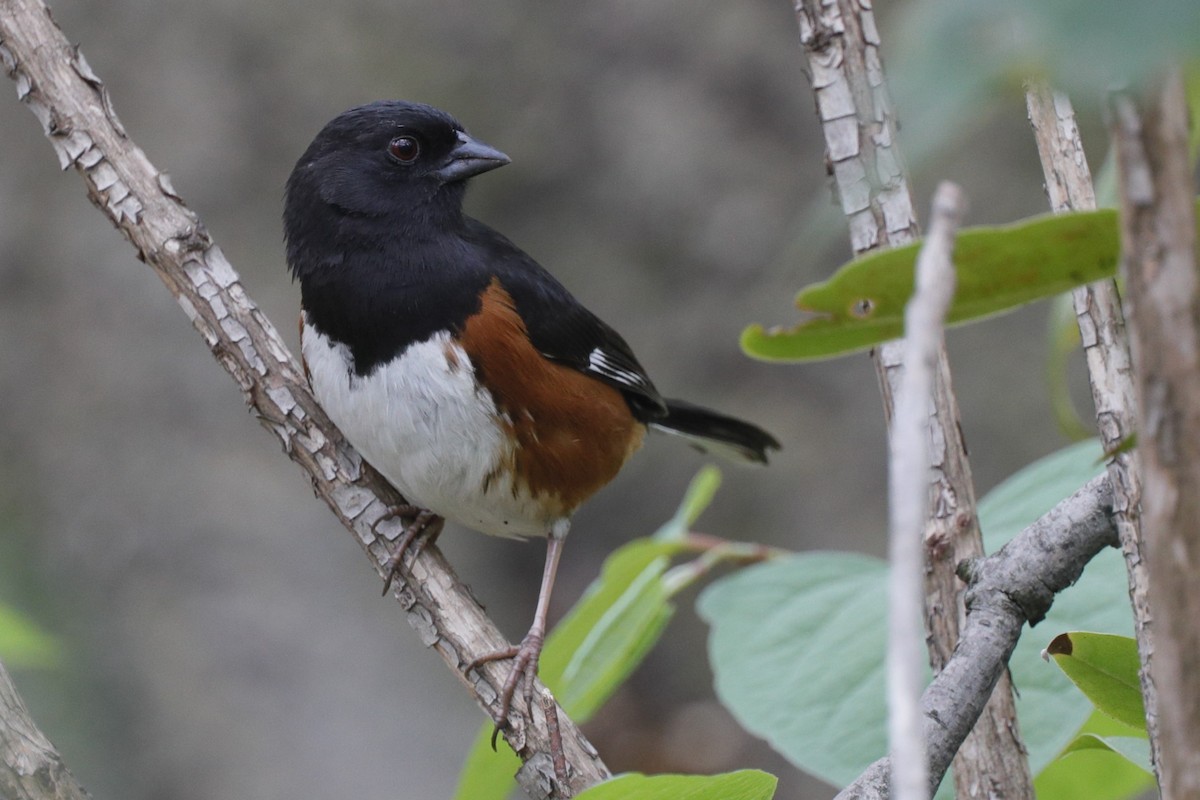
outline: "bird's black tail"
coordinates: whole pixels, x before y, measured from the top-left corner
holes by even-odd
[[[703,451],[718,454],[730,459],[767,464],[767,451],[780,449],[780,443],[767,432],[752,424],[679,400],[667,399],[666,403],[668,411],[667,416],[649,423],[651,427],[667,433],[682,436],[693,446]]]

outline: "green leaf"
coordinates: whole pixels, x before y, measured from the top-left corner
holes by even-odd
[[[622,546],[605,560],[600,574],[578,602],[549,635],[539,663],[539,676],[573,720],[580,723],[589,719],[642,660],[659,637],[676,609],[663,578],[672,557],[683,549],[682,536],[710,502],[720,482],[720,471],[708,466],[694,478],[676,514],[651,538],[639,539]],[[501,800],[511,791],[520,761],[506,743],[499,743],[495,753],[491,748],[492,726],[487,722],[477,734],[464,765],[455,797],[459,800]]]
[[[498,738],[496,751],[491,750],[492,725],[485,725],[477,731],[459,776],[458,783],[454,796],[455,800],[503,800],[508,797],[515,785],[514,775],[522,766],[521,760],[502,737]]]
[[[1063,752],[1035,777],[1035,791],[1038,797],[1048,800],[1125,800],[1136,796],[1152,785],[1153,777],[1127,759],[1099,749],[1076,749]],[[1074,742],[1085,736],[1093,736],[1111,741],[1127,737],[1136,731],[1094,710],[1091,716],[1080,730]]]
[[[842,786],[885,752],[884,666],[887,567],[878,559],[846,553],[810,553],[776,560],[740,571],[709,586],[698,599],[698,611],[710,626],[709,650],[719,698],[748,730],[760,736],[802,770]],[[1100,445],[1095,440],[1075,445],[1027,467],[990,493],[979,505],[986,546],[993,551],[1100,471]],[[1087,719],[1092,707],[1057,670],[1048,669],[1040,657],[1041,638],[1024,636],[1009,666],[1019,691],[1017,703],[1021,728],[1035,773],[1050,762]],[[1043,625],[1053,629],[1087,627],[1097,630],[1132,630],[1122,559],[1115,550],[1094,560],[1078,583],[1059,596]]]
[[[1091,212],[1040,216],[1008,226],[965,228],[956,238],[954,259],[957,275],[957,287],[947,322],[954,323],[997,314],[1115,273],[1119,246],[1115,211],[1105,209]],[[767,331],[754,325],[743,333],[742,346],[749,355],[762,359],[796,361],[815,360],[860,350],[902,336],[904,308],[913,291],[914,262],[921,246],[919,242],[902,247],[871,252],[844,265],[827,281],[804,288],[796,298],[796,307],[812,316],[793,328]]]
[[[743,770],[714,776],[676,775],[647,776],[636,773],[620,775],[591,788],[578,795],[579,800],[769,800],[774,796],[777,780],[773,775],[756,770]]]
[[[697,610],[710,626],[709,653],[719,698],[747,730],[761,736],[798,767],[837,786],[845,785],[886,750],[882,649],[885,635],[886,564],[877,558],[847,553],[812,553],[786,557],[745,569],[710,585],[699,597]]]
[[[1094,734],[1083,734],[1066,747],[1064,755],[1086,750],[1093,750],[1097,749],[1109,751],[1125,759],[1148,775],[1153,775],[1149,739],[1142,737],[1101,737]]]
[[[51,668],[59,662],[61,649],[57,640],[43,631],[27,618],[6,605],[0,605],[0,658],[11,668]]]
[[[1110,753],[1097,750],[1085,752],[1078,752],[1066,759],[1057,760],[1048,765],[1035,777],[1034,784],[1036,797],[1046,800],[1126,800],[1139,796],[1153,784],[1153,780],[1125,760]]]
[[[978,509],[987,552],[995,552],[1030,524],[1090,480],[1104,471],[1102,446],[1097,439],[1092,438],[1063,448],[1028,465],[997,485],[978,502]]]
[[[1073,632],[1060,634],[1051,641],[1046,651],[1063,671],[1100,711],[1129,726],[1145,728],[1145,714],[1140,685],[1139,674],[1140,662],[1135,639],[1129,637],[1098,633]]]
[[[967,228],[956,239],[954,260],[957,273],[957,288],[947,321],[952,324],[988,317],[1115,274],[1119,247],[1116,210],[1102,210],[1040,216],[1005,226]],[[865,349],[902,336],[904,307],[913,291],[914,264],[921,242],[868,254],[843,265],[829,280],[804,288],[796,298],[796,306],[809,316],[794,327],[767,330],[758,324],[743,331],[742,348],[752,357],[776,361],[814,361]]]
[[[653,540],[638,540],[622,548],[605,562],[599,583],[556,628],[552,637],[561,643],[552,651],[547,647],[541,664],[549,684],[566,711],[578,722],[586,721],[627,677],[657,640],[675,610],[661,579],[678,544]]]
[[[1129,800],[1153,785],[1153,777],[1135,764],[1107,749],[1095,748],[1070,748],[1083,737],[1118,738],[1130,729],[1096,711],[1064,751],[1035,777],[1035,791],[1038,797],[1048,800]]]
[[[602,571],[577,604],[551,632],[540,659],[539,676],[551,690],[565,711],[578,723],[587,720],[647,654],[675,610],[669,602],[661,579],[670,562],[669,556],[680,549],[679,542],[640,539],[623,546],[606,559]],[[520,760],[502,738],[495,752],[491,748],[492,726],[490,722],[484,724],[476,736],[463,768],[455,797],[459,800],[501,800],[511,791]]]

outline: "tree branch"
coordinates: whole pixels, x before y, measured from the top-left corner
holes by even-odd
[[[227,370],[262,423],[279,440],[288,456],[308,473],[315,491],[358,542],[382,577],[389,542],[399,535],[401,525],[394,521],[371,527],[403,499],[350,448],[313,398],[299,368],[278,333],[242,288],[237,275],[196,215],[182,204],[167,175],[154,167],[121,127],[105,86],[55,24],[42,0],[0,0],[0,53],[6,72],[16,83],[19,98],[41,122],[64,170],[73,166],[85,181],[90,200],[108,216],[171,291],[222,366]],[[506,664],[485,664],[480,673],[463,671],[472,660],[508,644],[436,548],[427,547],[393,592],[426,645],[434,648],[492,719],[499,713],[498,690],[507,676]],[[610,775],[594,749],[561,709],[555,708],[569,771],[568,786],[558,786],[549,752],[550,734],[541,708],[529,709],[516,700],[517,717],[504,736],[525,763],[516,777],[531,798],[569,797]]]
[[[1141,682],[1153,755],[1157,753],[1157,693],[1147,665],[1152,652],[1149,586],[1142,534],[1142,480],[1141,459],[1136,451],[1122,446],[1136,431],[1137,405],[1125,318],[1115,280],[1105,280],[1073,290],[1072,297],[1086,361],[1100,438],[1106,451],[1114,454],[1107,469],[1113,488],[1115,517],[1125,559],[1136,634],[1142,663]],[[1048,199],[1054,212],[1096,209],[1092,179],[1069,98],[1041,83],[1027,87],[1027,108],[1042,163]]]
[[[1131,338],[1140,405],[1138,446],[1146,491],[1143,497],[1150,611],[1153,615],[1153,648],[1142,648],[1143,684],[1162,694],[1148,697],[1147,718],[1161,790],[1165,799],[1200,797],[1200,682],[1196,669],[1200,638],[1195,622],[1200,615],[1200,588],[1196,583],[1196,566],[1200,561],[1200,283],[1197,279],[1195,193],[1188,151],[1188,115],[1182,75],[1172,70],[1157,91],[1147,93],[1146,109],[1139,111],[1128,96],[1116,96],[1112,109],[1121,197],[1122,272],[1127,288]]]
[[[896,136],[896,123],[883,71],[879,35],[869,3],[858,0],[794,0],[801,42],[808,64],[819,117],[826,140],[828,162],[836,193],[849,224],[852,249],[857,255],[879,247],[907,244],[920,234]],[[938,673],[954,651],[965,611],[961,584],[954,573],[957,562],[984,554],[972,479],[944,345],[937,358],[931,437],[934,444],[931,501],[925,532],[926,558],[926,619],[931,667]],[[1002,796],[1016,800],[1033,797],[1032,781],[1019,734],[1011,684],[1006,674],[955,765],[956,794],[963,800]],[[888,422],[903,365],[901,348],[890,342],[873,353]]]
[[[58,753],[30,716],[4,665],[0,661],[0,796],[8,800],[90,800],[90,796],[71,774]]]
[[[915,291],[905,310],[904,371],[897,398],[889,450],[889,550],[888,667],[889,751],[892,761],[891,777],[897,800],[923,800],[929,797],[926,761],[919,708],[923,671],[919,650],[924,564],[922,541],[928,507],[930,460],[930,416],[939,351],[943,344],[943,324],[954,294],[955,274],[952,259],[955,235],[964,213],[965,199],[957,185],[947,182],[940,185],[933,201],[930,232],[916,261]]]
[[[923,693],[922,705],[931,790],[936,787],[981,711],[1006,666],[1026,621],[1032,626],[1040,622],[1051,607],[1055,595],[1077,581],[1087,563],[1106,547],[1120,545],[1112,515],[1112,493],[1107,475],[1092,480],[1031,525],[994,555],[962,563],[958,571],[969,587],[966,594],[967,616],[955,654]],[[886,800],[889,796],[890,759],[884,758],[871,765],[858,779],[838,794],[836,800]]]

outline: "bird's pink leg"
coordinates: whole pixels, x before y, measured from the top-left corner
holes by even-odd
[[[514,659],[513,668],[501,691],[499,713],[495,719],[496,727],[492,740],[494,749],[497,733],[508,723],[512,702],[517,686],[524,679],[524,696],[527,708],[531,708],[533,686],[538,670],[538,663],[545,639],[548,608],[561,552],[563,541],[561,536],[550,535],[548,539],[547,553],[539,596],[532,626],[519,645],[503,649],[477,658],[467,666],[468,672],[486,663],[509,658]]]

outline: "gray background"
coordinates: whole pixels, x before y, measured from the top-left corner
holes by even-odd
[[[844,223],[831,207],[792,10],[783,0],[597,0],[587,4],[405,0],[395,2],[63,0],[55,17],[106,81],[127,129],[207,224],[257,300],[293,344],[298,295],[284,269],[279,218],[283,183],[296,158],[324,121],[349,106],[385,96],[424,100],[455,113],[476,136],[510,154],[513,164],[476,182],[468,208],[529,251],[629,340],[661,389],[753,419],[775,433],[786,448],[767,470],[731,468],[700,530],[802,550],[836,548],[882,553],[885,492],[883,425],[873,371],[864,355],[805,367],[764,365],[741,356],[736,336],[749,321],[788,322],[794,290],[823,276],[848,255]],[[15,674],[38,719],[97,798],[446,798],[481,715],[434,655],[425,652],[353,544],[254,420],[161,284],[86,199],[77,176],[58,173],[53,153],[8,84],[0,116],[0,600],[31,615],[66,646],[60,668]],[[741,731],[715,700],[690,592],[654,655],[587,730],[615,771],[714,771],[757,765],[781,775],[780,798],[820,797],[826,792]],[[1045,306],[953,332],[949,343],[980,490],[1064,441],[1051,425],[1042,380]],[[937,164],[917,164],[918,204],[923,215],[936,179],[962,181],[972,199],[971,222],[998,222],[1045,210],[1036,155],[1018,94],[979,110],[975,126],[939,147]],[[606,552],[664,521],[704,458],[672,441],[655,440],[576,518],[552,612],[561,616],[595,574]],[[441,540],[452,561],[511,637],[521,636],[532,613],[543,549],[453,530]]]

